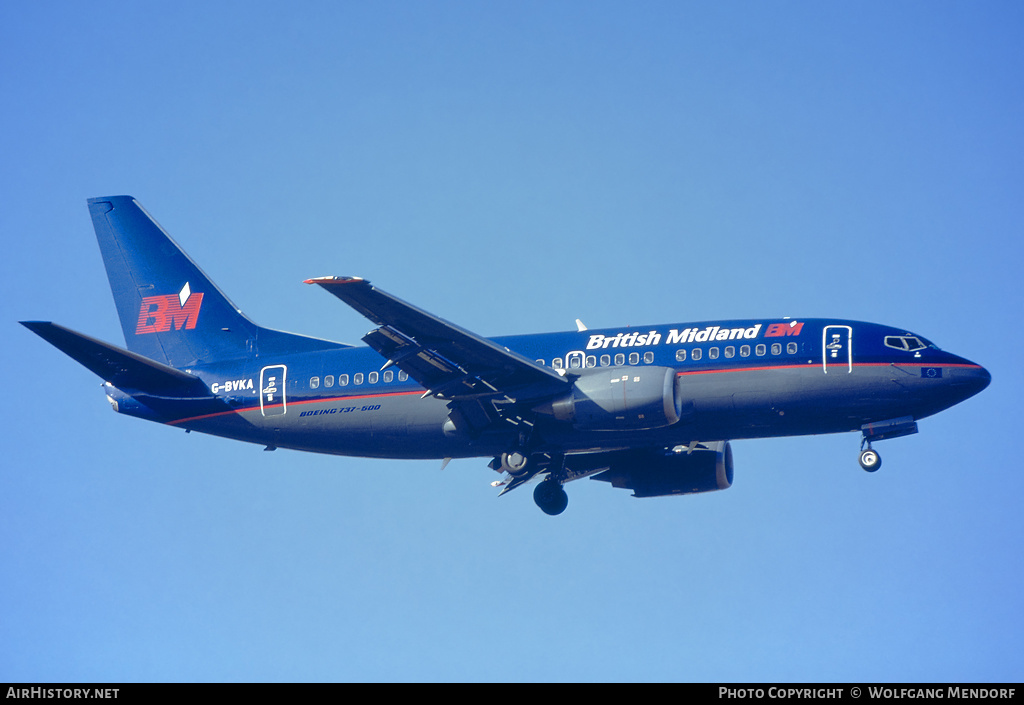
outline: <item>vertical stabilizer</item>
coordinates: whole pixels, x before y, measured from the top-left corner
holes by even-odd
[[[218,360],[245,357],[254,352],[258,327],[240,312],[134,198],[127,195],[89,199],[88,204],[128,349],[153,360],[178,368]]]

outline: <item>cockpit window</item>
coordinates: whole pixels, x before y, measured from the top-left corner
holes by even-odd
[[[924,349],[929,346],[916,336],[886,336],[884,340],[885,345],[894,349],[912,352]]]

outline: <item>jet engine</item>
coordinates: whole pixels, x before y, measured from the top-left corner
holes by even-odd
[[[684,449],[680,451],[629,450],[590,454],[593,458],[589,462],[598,461],[599,466],[607,466],[607,470],[594,475],[591,479],[607,482],[618,488],[633,489],[635,498],[698,493],[725,489],[731,486],[733,479],[733,463],[731,447],[727,440],[711,443],[699,444],[692,450]],[[580,465],[588,463],[588,454],[572,456],[566,461],[575,472]]]
[[[576,381],[568,394],[535,407],[533,411],[551,416],[560,421],[571,423],[575,428],[589,430],[649,429],[671,425],[679,420],[682,409],[681,401],[676,391],[675,370],[664,366],[608,368],[584,372]]]

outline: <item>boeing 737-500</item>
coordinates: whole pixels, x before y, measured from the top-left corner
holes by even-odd
[[[990,374],[980,365],[940,349],[923,337],[905,329],[848,320],[786,318],[693,322],[588,331],[579,321],[576,331],[487,339],[418,308],[355,276],[332,276],[307,279],[370,319],[375,327],[355,346],[260,327],[244,315],[131,196],[89,199],[88,204],[126,341],[127,350],[46,321],[22,324],[102,378],[107,398],[115,411],[172,426],[278,448],[363,457],[420,459],[489,458],[502,493],[535,480],[534,500],[546,514],[559,514],[568,506],[564,483],[586,477],[631,490],[639,498],[728,489],[734,480],[730,440],[845,432],[861,433],[860,465],[875,472],[882,462],[872,442],[916,433],[918,421],[975,395],[990,383]]]

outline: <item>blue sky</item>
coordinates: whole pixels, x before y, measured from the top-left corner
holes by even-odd
[[[1,212],[0,307],[8,385],[0,482],[0,681],[388,680],[1020,681],[1024,674],[1020,428],[1024,129],[1024,8],[1013,2],[671,2],[39,3],[0,4],[0,178],[7,205]],[[553,519],[536,510],[528,490],[497,498],[485,460],[394,462],[279,452],[148,424],[111,413],[96,378],[16,324],[16,320],[49,319],[116,343],[123,341],[85,205],[86,197],[133,194],[249,316],[267,326],[355,343],[371,325],[302,279],[327,274],[355,274],[484,336],[570,329],[577,316],[593,327],[769,316],[836,316],[903,326],[989,368],[994,382],[983,394],[920,424],[921,434],[878,444],[886,465],[872,476],[858,468],[856,434],[735,442],[736,482],[728,492],[640,501],[598,482],[572,483],[567,513]]]

